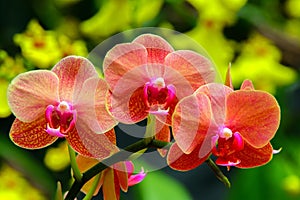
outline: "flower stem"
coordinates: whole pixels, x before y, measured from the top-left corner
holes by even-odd
[[[123,161],[124,161],[129,158],[130,155],[143,149],[150,147],[160,148],[165,146],[169,144],[170,143],[161,141],[159,142],[153,139],[153,137],[149,137],[140,140],[133,144],[126,147],[125,149],[118,152],[100,162],[82,174],[82,178],[80,179],[75,179],[65,199],[66,200],[71,200],[75,198],[80,191],[83,185],[92,178],[108,167],[118,162]],[[159,143],[159,146],[154,146]]]
[[[214,162],[211,158],[209,158],[205,161],[208,165],[213,171],[218,179],[225,184],[226,187],[230,188],[231,186],[231,184],[227,177],[226,177],[220,169]]]
[[[61,184],[58,180],[57,185],[57,189],[55,197],[55,200],[63,200],[63,197]]]
[[[70,159],[71,167],[73,171],[73,175],[75,179],[76,180],[78,181],[82,179],[82,175],[79,169],[76,161],[76,157],[75,152],[70,146],[69,144],[68,147],[69,155]]]
[[[101,174],[99,173],[100,174],[96,175],[91,188],[84,198],[82,199],[85,200],[91,200],[95,191],[96,191],[98,185],[100,180]]]

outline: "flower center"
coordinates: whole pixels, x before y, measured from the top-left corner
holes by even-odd
[[[242,137],[239,132],[232,133],[232,130],[226,127],[223,127],[216,136],[212,138],[213,146],[212,153],[219,158],[216,161],[217,164],[225,166],[234,166],[240,163],[241,161],[233,156],[236,152],[243,150],[244,146],[244,142]]]
[[[59,137],[66,137],[68,132],[72,130],[75,126],[76,118],[76,112],[77,111],[73,110],[72,105],[65,101],[61,101],[57,106],[49,105],[47,107],[45,113],[47,124],[46,132],[51,135]]]
[[[163,78],[159,77],[160,78],[153,79],[149,82],[146,83],[144,87],[144,99],[146,104],[149,108],[149,113],[154,114],[156,114],[167,115],[169,110],[170,105],[172,104],[175,99],[175,87],[171,84],[166,86],[166,85]]]
[[[232,133],[231,129],[230,129],[226,127],[224,128],[219,132],[219,136],[222,138],[225,138],[226,140],[232,137],[233,133]]]

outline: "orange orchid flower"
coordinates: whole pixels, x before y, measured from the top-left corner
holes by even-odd
[[[134,170],[134,164],[130,161],[123,161],[125,162],[120,162],[113,165],[113,166],[106,169],[101,172],[101,176],[95,191],[93,195],[97,195],[102,186],[103,198],[105,200],[120,200],[120,189],[124,192],[128,192],[128,187],[135,185],[141,182],[145,178],[146,174],[143,169],[137,174],[133,174]],[[78,155],[76,159],[77,165],[78,163],[79,170],[83,172],[99,162],[99,160],[85,157]],[[96,178],[94,177],[86,183],[83,187],[81,191],[86,194],[89,192]]]
[[[147,118],[148,114],[152,114],[164,124],[171,125],[171,117],[175,106],[179,100],[186,96],[191,95],[199,86],[213,81],[215,77],[215,73],[211,62],[206,58],[190,50],[179,50],[175,51],[169,43],[161,37],[153,34],[143,34],[134,39],[131,43],[118,44],[110,50],[104,58],[103,71],[111,92],[110,105],[109,105],[112,115],[119,121],[126,124],[133,124]]]
[[[108,87],[104,80],[100,79],[93,65],[86,59],[82,57],[72,56],[68,56],[55,65],[51,71],[47,70],[36,70],[20,74],[12,81],[8,88],[8,102],[10,107],[16,118],[12,125],[10,132],[11,140],[18,146],[29,149],[36,149],[45,147],[53,143],[59,138],[65,138],[73,149],[84,156],[105,157],[109,155],[112,150],[116,148],[107,137],[115,137],[114,132],[112,128],[116,125],[116,121],[112,117],[106,110],[105,103],[106,96],[108,93]]]
[[[168,162],[171,167],[177,170],[189,170],[198,166],[202,163],[212,154],[217,157],[216,164],[229,167],[234,166],[240,168],[249,168],[263,165],[267,163],[272,159],[273,151],[270,141],[274,136],[279,126],[280,118],[280,108],[275,98],[267,92],[255,90],[251,81],[245,80],[240,89],[234,92],[231,88],[221,84],[213,83],[202,86],[192,95],[181,100],[176,107],[174,112],[172,125],[173,129],[174,137],[176,141],[169,150],[168,158]]]

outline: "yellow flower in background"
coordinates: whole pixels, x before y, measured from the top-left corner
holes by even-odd
[[[46,152],[44,159],[44,162],[46,166],[50,169],[54,171],[59,171],[64,170],[68,165],[69,167],[70,161],[68,151],[67,143],[68,142],[64,141],[60,143],[59,144],[57,147],[49,147]]]
[[[155,0],[151,1],[145,0],[136,1],[128,0],[112,0],[110,1],[103,1],[103,5],[101,6],[99,10],[94,16],[87,20],[82,22],[80,28],[83,34],[89,37],[96,39],[109,36],[118,32],[134,27],[142,26],[144,22],[150,20],[156,16],[159,12],[163,2],[162,0]]]
[[[234,43],[226,39],[222,33],[222,32],[206,26],[211,26],[209,25],[198,25],[198,26],[186,34],[198,42],[207,52],[214,62],[217,68],[217,71],[221,73],[220,75],[223,79],[225,77],[225,73],[228,66],[228,62],[229,64],[233,58],[234,54]]]
[[[7,102],[7,95],[6,93],[9,83],[7,80],[0,78],[0,118],[4,118],[8,117],[11,113],[10,109]]]
[[[61,58],[65,57],[69,55],[73,55],[82,56],[84,57],[88,55],[88,51],[86,47],[85,42],[82,40],[77,40],[73,41],[69,38],[66,36],[61,34],[61,35],[58,36],[58,40],[59,46],[62,52]]]
[[[14,42],[21,47],[22,55],[29,61],[33,63],[36,67],[41,68],[48,68],[55,64],[59,60],[61,56],[61,51],[58,44],[55,34],[55,32],[51,31],[45,31],[36,20],[31,20],[29,23],[25,32],[20,34],[16,34],[14,37]]]
[[[281,54],[280,50],[274,45],[273,45],[271,41],[259,34],[255,33],[250,37],[248,41],[243,44],[242,43],[241,52],[236,61],[232,65],[231,73],[233,78],[233,83],[236,87],[241,84],[244,79],[251,79],[257,89],[264,90],[274,94],[277,86],[281,86],[288,85],[292,83],[296,80],[296,72],[292,69],[280,64]]]
[[[198,11],[199,14],[197,26],[186,34],[194,39],[201,45],[202,45],[212,59],[215,63],[218,70],[222,78],[225,78],[225,73],[229,63],[232,61],[234,54],[235,48],[235,43],[225,38],[223,30],[226,25],[230,25],[234,23],[236,19],[236,15],[238,10],[246,3],[246,0],[217,0],[213,1],[197,0],[188,0]]]
[[[22,199],[23,200],[44,200],[46,199],[40,191],[35,188],[17,171],[7,165],[2,165],[0,169],[0,175],[1,179],[0,184],[0,199],[18,200]]]
[[[0,77],[9,81],[11,80],[17,75],[21,73],[26,71],[26,70],[23,63],[23,59],[20,57],[13,58],[7,54],[7,52],[3,50],[0,50]]]
[[[300,11],[299,13],[300,7],[300,1],[298,0],[287,0],[285,4],[285,9],[287,12],[291,17],[300,18]]]
[[[284,178],[283,181],[282,186],[283,184],[283,189],[288,193],[292,195],[300,195],[300,177],[296,175],[292,174],[294,175],[290,175]]]
[[[44,30],[37,20],[31,20],[29,23],[25,32],[14,36],[14,42],[20,46],[23,56],[37,68],[50,68],[55,64],[62,58],[69,55],[87,56],[87,50],[86,46],[84,42],[80,40],[76,41],[72,41],[71,39],[64,35],[52,30]]]
[[[248,0],[216,0],[212,1],[202,0],[188,0],[188,2],[192,4],[198,11],[200,20],[205,21],[209,20],[219,24],[226,25],[231,24],[235,22],[236,16],[237,11],[241,9],[241,7],[245,5],[247,1]]]
[[[9,116],[11,113],[10,109],[7,102],[7,88],[10,81],[12,79],[17,75],[27,70],[24,68],[23,61],[20,57],[16,57],[15,59],[9,56],[4,50],[0,50],[0,118],[4,118]]]

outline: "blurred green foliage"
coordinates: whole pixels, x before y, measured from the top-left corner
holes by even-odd
[[[15,76],[24,71],[41,68],[49,69],[62,57],[73,54],[87,56],[88,52],[101,42],[114,34],[129,29],[141,27],[163,27],[173,29],[185,33],[204,47],[216,65],[221,77],[224,77],[227,66],[231,63],[234,86],[238,88],[244,79],[251,79],[257,89],[267,90],[275,95],[281,107],[282,117],[280,129],[272,142],[276,150],[282,147],[282,151],[266,166],[260,168],[248,170],[232,170],[228,176],[232,176],[232,188],[225,194],[220,194],[221,199],[300,199],[300,147],[300,129],[298,125],[300,118],[300,82],[299,78],[300,60],[300,0],[216,0],[212,1],[200,0],[156,0],[152,1],[142,0],[36,0],[25,1],[19,0],[5,1],[0,0],[0,109],[1,157],[0,174],[13,174],[18,172],[6,170],[19,170],[22,174],[8,176],[0,175],[0,198],[7,194],[6,199],[22,199],[17,192],[26,190],[30,194],[41,195],[26,187],[42,186],[41,190],[45,198],[51,198],[58,178],[62,183],[64,191],[68,187],[70,180],[68,164],[64,153],[59,154],[54,152],[65,152],[59,142],[54,144],[54,149],[49,148],[35,152],[30,151],[23,154],[21,150],[11,144],[8,137],[8,131],[13,119],[7,104],[6,95],[6,89],[8,84]],[[141,199],[147,199],[144,189],[154,185],[156,181],[150,180],[132,189],[140,190]],[[210,199],[210,194],[200,194],[196,191],[190,190],[194,198]],[[205,188],[205,183],[198,182],[196,176],[189,182]],[[168,179],[164,185],[176,184]],[[17,186],[13,184],[18,184],[18,190],[10,190]],[[176,185],[173,189],[177,191],[180,186]],[[172,192],[166,189],[167,195]],[[17,181],[21,175],[22,181]],[[14,195],[8,191],[15,191]],[[221,187],[216,183],[216,188]]]

